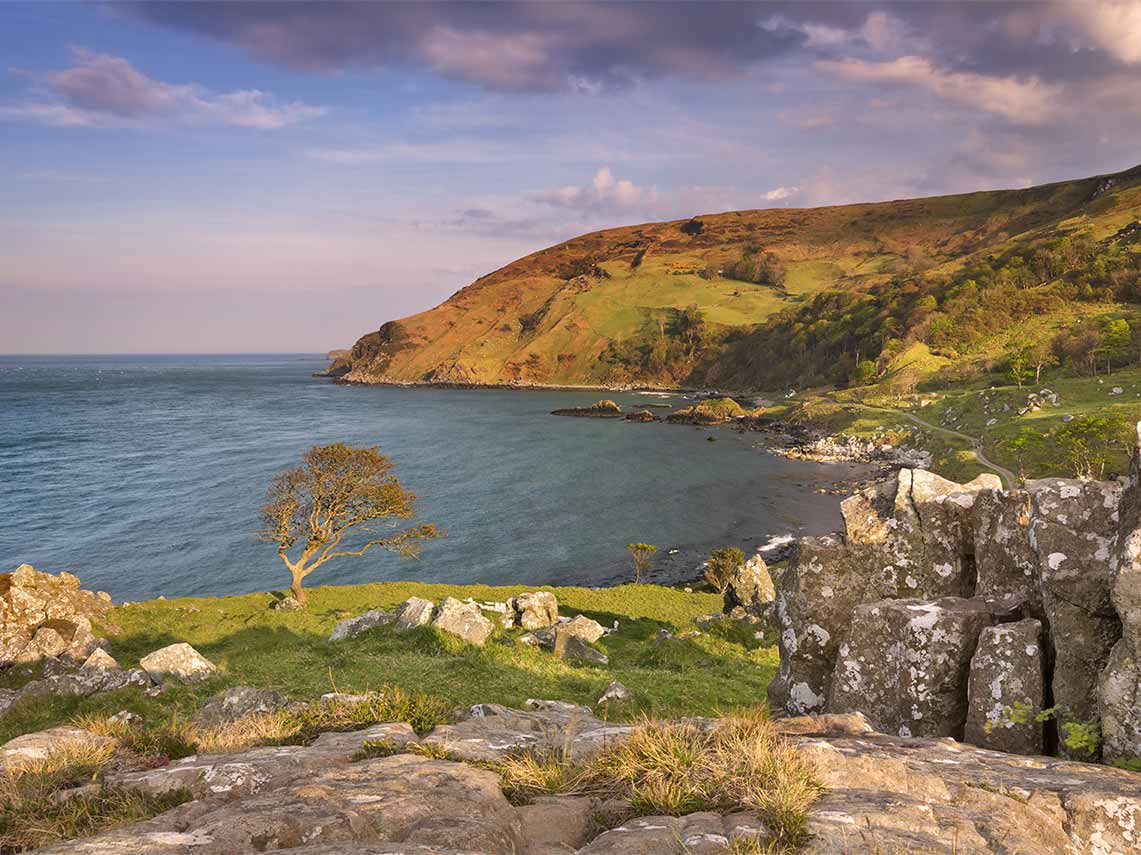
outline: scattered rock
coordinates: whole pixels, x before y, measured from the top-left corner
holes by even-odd
[[[85,659],[98,644],[91,631],[91,621],[103,618],[111,607],[111,597],[103,592],[95,593],[81,589],[79,579],[66,571],[55,576],[37,571],[31,565],[23,564],[10,573],[0,574],[0,667],[37,662],[45,659],[58,658],[77,664]]]
[[[0,746],[0,768],[16,764],[47,759],[54,753],[69,746],[99,747],[112,744],[114,740],[108,737],[99,736],[87,730],[73,726],[65,725],[19,736]]]
[[[394,624],[396,631],[401,632],[428,624],[432,619],[435,604],[430,601],[417,597],[412,597],[397,606],[396,617]]]
[[[121,670],[119,663],[101,647],[95,649],[87,659],[83,663],[81,667],[84,669],[100,671],[116,671]]]
[[[628,688],[618,681],[611,681],[597,701],[598,704],[627,701],[632,699],[632,694]]]
[[[430,624],[436,628],[456,636],[468,643],[477,646],[483,646],[494,630],[493,622],[484,617],[478,605],[471,603],[465,603],[449,596],[443,601]]]
[[[764,559],[759,555],[755,555],[750,558],[730,576],[729,585],[724,594],[724,611],[728,612],[736,607],[742,607],[746,609],[767,607],[775,598],[775,588]]]
[[[541,591],[524,593],[508,600],[508,611],[515,614],[514,624],[530,631],[550,627],[558,621],[558,603],[555,595],[549,592]]]
[[[216,666],[187,643],[176,643],[152,652],[140,660],[140,666],[153,681],[160,682],[172,678],[185,683],[201,681],[213,676],[217,670]]]
[[[290,594],[281,599],[276,599],[270,604],[270,608],[276,610],[289,612],[305,610],[305,605]]]
[[[236,686],[225,690],[206,701],[194,716],[194,721],[200,725],[208,727],[238,720],[250,715],[274,712],[287,706],[290,702],[285,696],[273,691],[242,686]]]
[[[590,644],[597,642],[605,634],[605,630],[598,622],[583,615],[577,615],[572,619],[560,622],[557,626],[557,631],[562,634],[576,637]]]
[[[590,664],[605,665],[609,662],[608,657],[600,651],[592,647],[580,636],[567,631],[563,626],[559,626],[555,631],[554,653],[557,658],[585,662]]]
[[[378,627],[392,624],[396,619],[396,614],[373,609],[353,618],[345,619],[337,622],[329,638],[330,642],[352,638]]]

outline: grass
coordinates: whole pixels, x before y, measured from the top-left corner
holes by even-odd
[[[680,647],[652,645],[651,639],[663,628],[675,633],[695,629],[693,617],[721,610],[719,596],[650,585],[627,585],[608,589],[554,588],[563,615],[585,614],[608,627],[617,619],[620,629],[600,642],[611,661],[606,667],[569,663],[515,641],[521,630],[497,631],[484,648],[475,648],[427,627],[401,635],[385,627],[342,642],[326,641],[336,621],[373,608],[390,608],[414,594],[439,602],[445,596],[501,601],[527,587],[449,586],[402,582],[312,589],[309,609],[298,613],[267,608],[277,595],[264,593],[233,597],[162,600],[115,608],[106,621],[122,630],[110,636],[116,658],[125,667],[133,667],[141,656],[174,641],[187,641],[220,667],[220,675],[202,684],[172,687],[152,699],[134,687],[87,698],[52,696],[23,700],[0,719],[0,741],[86,716],[105,717],[126,709],[151,722],[189,721],[202,701],[225,687],[238,684],[279,691],[293,699],[311,701],[328,692],[362,693],[387,687],[411,697],[432,695],[457,708],[490,701],[520,708],[531,697],[566,700],[593,707],[609,681],[619,680],[633,692],[633,701],[609,706],[608,715],[628,719],[646,713],[662,717],[706,715],[739,705],[762,702],[779,660],[775,646],[741,644],[742,639],[707,632],[684,640]],[[406,709],[386,711],[397,720],[412,715]],[[329,722],[299,724],[301,731],[328,726]],[[170,737],[172,753],[186,750]]]

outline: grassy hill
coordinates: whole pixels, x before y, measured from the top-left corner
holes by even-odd
[[[870,362],[877,382],[894,359],[918,342],[929,348],[936,373],[985,370],[1007,351],[1012,335],[1033,340],[1111,311],[1129,311],[1136,298],[1141,228],[1129,229],[1141,216],[1141,169],[1033,188],[823,208],[744,211],[618,228],[585,235],[527,256],[475,281],[432,310],[382,325],[334,362],[333,373],[352,381],[486,384],[720,386],[742,391],[848,383],[859,362]]]

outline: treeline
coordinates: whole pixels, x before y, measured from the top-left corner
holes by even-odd
[[[600,358],[607,370],[608,380],[616,383],[634,379],[645,379],[666,382],[678,381],[688,376],[701,355],[722,347],[726,339],[726,331],[709,326],[702,312],[695,304],[681,309],[662,309],[651,316],[651,329],[638,336],[619,342],[611,342]]]
[[[720,360],[720,373],[743,385],[757,386],[838,384],[873,381],[891,359],[919,340],[936,353],[954,358],[975,353],[985,340],[1024,321],[1027,317],[1054,314],[1074,302],[1141,302],[1141,251],[1115,242],[1098,243],[1084,237],[1064,237],[1043,245],[1008,252],[967,268],[951,278],[902,276],[863,292],[824,291],[804,306],[775,315]],[[1057,362],[1079,369],[1088,363],[1087,349],[1067,341],[1058,344]],[[1084,343],[1095,351],[1098,345],[1083,327]]]

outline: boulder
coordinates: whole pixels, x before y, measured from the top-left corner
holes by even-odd
[[[551,853],[572,853],[589,842],[595,831],[593,799],[580,796],[543,796],[535,799],[529,804],[518,808],[523,837],[528,844],[526,852]]]
[[[981,599],[944,598],[934,601],[912,600],[886,600],[858,606],[854,611],[850,631],[839,648],[827,709],[834,713],[862,712],[877,730],[907,736],[945,736],[962,737],[967,716],[967,687],[971,661],[982,629],[995,621],[990,606]]]
[[[244,686],[235,686],[213,696],[202,705],[194,716],[195,723],[208,727],[235,721],[250,715],[274,712],[289,705],[289,699],[277,692]]]
[[[152,680],[159,683],[172,679],[185,683],[196,682],[207,679],[215,674],[217,670],[216,666],[187,643],[176,643],[152,652],[140,660],[140,666]]]
[[[428,624],[431,620],[435,606],[433,602],[417,597],[411,597],[400,604],[397,608],[394,624],[396,631],[401,632]]]
[[[742,607],[747,610],[764,608],[775,599],[775,588],[764,559],[759,555],[754,555],[732,573],[728,581],[728,586],[724,594],[724,611],[728,612],[737,607]]]
[[[573,619],[560,621],[556,628],[557,633],[576,637],[589,644],[593,644],[603,637],[605,630],[598,622],[583,615],[577,615]]]
[[[1037,619],[1024,620],[985,628],[980,633],[977,649],[971,662],[968,689],[968,713],[964,740],[979,746],[1009,753],[1031,755],[1043,753],[1043,724],[1035,720],[1035,715],[1045,707],[1044,667],[1045,661],[1041,644],[1043,627]]]
[[[330,642],[352,638],[378,627],[393,623],[396,619],[396,614],[374,609],[353,618],[344,619],[336,623],[332,632],[329,637]]]
[[[515,624],[526,630],[532,631],[552,626],[558,619],[558,603],[555,595],[549,592],[540,591],[524,593],[512,598],[508,602],[509,611],[515,613]]]
[[[627,687],[618,681],[611,681],[597,701],[598,704],[627,701],[632,699],[633,695]]]
[[[553,653],[558,658],[598,665],[607,665],[609,660],[607,656],[589,644],[580,636],[567,631],[561,626],[556,629]]]
[[[105,671],[116,671],[121,670],[119,663],[101,647],[95,649],[84,661],[81,667],[88,670]]]
[[[85,748],[108,746],[115,742],[112,738],[97,735],[87,730],[69,725],[65,725],[19,736],[0,746],[0,769],[7,766],[46,759],[59,750],[74,746],[81,746]]]
[[[493,622],[484,617],[479,606],[474,603],[465,603],[449,596],[443,601],[430,624],[437,629],[454,635],[475,646],[483,646],[494,630],[495,626]]]
[[[23,564],[10,573],[0,574],[0,667],[57,658],[76,664],[83,661],[98,644],[91,632],[91,621],[102,619],[112,606],[108,594],[82,590],[78,579],[70,573],[61,573],[55,576],[37,571],[31,565]]]

